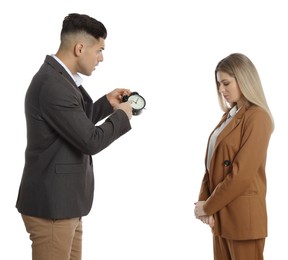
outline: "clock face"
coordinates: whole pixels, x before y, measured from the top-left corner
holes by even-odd
[[[133,95],[130,95],[128,99],[131,103],[132,108],[139,110],[144,108],[146,104],[145,99],[141,96],[137,94]]]

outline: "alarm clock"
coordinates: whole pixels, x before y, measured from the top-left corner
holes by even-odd
[[[132,109],[132,113],[133,115],[137,115],[141,114],[142,110],[145,108],[146,104],[146,102],[143,96],[139,95],[138,92],[133,92],[128,96],[129,95],[124,95],[122,98],[122,102],[126,102],[129,101],[131,105]]]

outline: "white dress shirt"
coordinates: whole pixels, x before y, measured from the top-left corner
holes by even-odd
[[[76,74],[72,75],[72,74],[65,64],[55,55],[53,53],[51,56],[59,63],[62,65],[69,75],[73,78],[75,82],[78,87],[82,84],[83,80],[79,74]]]
[[[209,142],[207,160],[207,166],[208,172],[210,169],[210,162],[213,154],[216,141],[219,135],[222,131],[228,124],[235,115],[239,110],[238,108],[237,110],[237,106],[234,106],[229,112],[226,119],[221,125],[221,126],[214,130],[214,131],[212,134]]]

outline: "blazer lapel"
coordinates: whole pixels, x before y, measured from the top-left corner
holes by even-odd
[[[93,101],[89,95],[83,87],[82,85],[78,87],[80,88],[79,89],[83,97],[84,103],[84,108],[87,116],[90,117],[92,115]]]
[[[216,150],[218,146],[225,137],[240,123],[244,113],[245,113],[246,109],[246,108],[244,105],[235,115],[222,131],[219,135],[216,141],[214,148],[214,150]],[[221,125],[226,119],[229,112],[225,113],[219,123],[214,130],[221,126]],[[213,152],[210,163],[210,172],[213,172],[213,170],[214,162],[213,164],[214,158],[214,154]],[[211,188],[214,189],[212,181],[212,179],[211,177],[209,182]],[[207,148],[206,155],[205,164],[207,164],[207,160],[208,146]],[[211,137],[213,131],[210,136]]]
[[[245,106],[244,108],[243,106],[235,115],[222,131],[219,135],[217,139],[215,144],[215,148],[213,149],[216,149],[219,144],[223,139],[224,138],[239,124],[243,115],[246,110]],[[222,124],[222,122],[225,120],[221,120],[221,121],[217,127]]]
[[[71,86],[71,90],[74,91],[75,91],[76,95],[80,96],[83,109],[85,110],[85,104],[83,96],[82,91],[80,91],[75,82],[61,64],[52,57],[48,55],[47,55],[45,59],[45,62],[49,65],[65,79],[68,84],[69,85]],[[85,92],[86,94],[86,91]]]

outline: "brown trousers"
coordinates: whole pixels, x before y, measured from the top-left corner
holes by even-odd
[[[214,260],[262,260],[264,259],[263,255],[265,242],[265,238],[261,239],[251,240],[229,240],[218,236],[214,236],[213,239],[214,256]]]
[[[82,250],[82,222],[81,218],[75,218],[59,220],[45,219],[22,215],[23,220],[27,231],[30,235],[30,238],[32,242],[32,260],[81,260]]]

